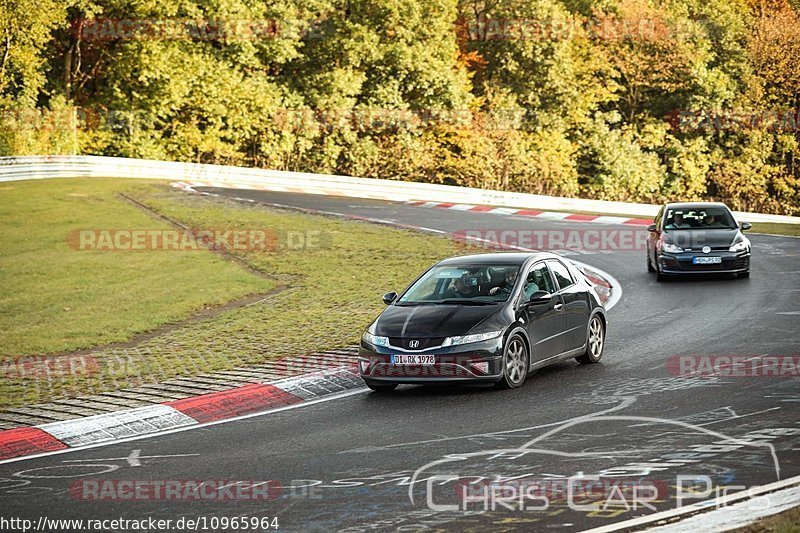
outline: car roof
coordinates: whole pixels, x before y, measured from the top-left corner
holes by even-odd
[[[668,209],[700,209],[710,207],[717,207],[724,208],[729,210],[726,204],[719,202],[676,202],[674,203],[667,203],[665,207]]]
[[[535,261],[543,259],[561,259],[555,254],[547,252],[494,252],[492,253],[476,254],[451,257],[439,262],[438,265],[449,265],[453,266],[463,264],[475,265],[506,264],[522,265],[529,261]]]

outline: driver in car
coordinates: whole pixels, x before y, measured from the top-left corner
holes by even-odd
[[[489,295],[493,296],[499,294],[507,296],[511,294],[514,285],[518,274],[516,269],[508,269],[505,275],[504,284],[498,287],[494,287],[489,291]]]
[[[476,278],[468,273],[464,273],[461,277],[456,280],[454,286],[447,293],[446,298],[469,298],[476,295],[478,287]]]
[[[685,221],[683,213],[676,212],[673,217],[672,228],[677,229],[685,228],[689,228],[692,226],[687,222]]]

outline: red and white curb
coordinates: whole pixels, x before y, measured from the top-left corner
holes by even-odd
[[[634,218],[545,211],[527,209],[468,204],[441,202],[419,201],[403,201],[407,205],[429,208],[440,208],[460,211],[483,212],[490,214],[505,215],[512,215],[552,220],[562,220],[574,222],[587,222],[599,224],[617,224],[641,226],[646,226],[652,223],[651,219]],[[197,182],[178,181],[169,184],[172,186],[188,192],[197,192],[193,187],[206,187],[229,188],[234,187],[229,183],[209,181]],[[269,187],[261,187],[245,184],[236,184],[235,189],[259,190],[285,192],[306,194],[310,192],[300,187],[278,187],[270,185]],[[335,191],[327,191],[328,195],[337,196]],[[370,198],[381,199],[387,199],[376,196]],[[315,189],[314,194],[320,194]]]
[[[320,399],[365,387],[354,365],[331,370],[278,380],[268,383],[255,383],[230,389],[143,407],[27,427],[17,428],[0,432],[0,462],[25,456],[94,445],[239,417],[259,412]]]
[[[527,209],[489,206],[483,205],[462,204],[442,202],[414,201],[403,202],[411,206],[430,208],[440,208],[461,211],[481,212],[506,216],[512,215],[552,220],[560,220],[601,224],[648,225],[652,223],[651,219],[632,218],[598,215],[543,211]]]

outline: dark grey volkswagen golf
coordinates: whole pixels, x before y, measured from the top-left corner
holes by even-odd
[[[607,326],[605,310],[591,283],[573,263],[552,253],[491,253],[450,258],[435,264],[399,295],[392,291],[383,296],[388,306],[361,336],[358,365],[360,373],[369,388],[378,391],[388,391],[403,383],[420,384],[441,382],[466,383],[495,383],[502,387],[516,388],[523,384],[530,370],[575,357],[580,363],[596,363],[602,358]]]
[[[663,206],[648,229],[649,233],[647,244],[647,270],[656,273],[657,281],[663,281],[665,277],[683,274],[714,273],[736,274],[740,277],[748,277],[750,272],[751,244],[742,232],[751,228],[748,222],[737,223],[731,211],[725,204],[708,202],[692,202],[688,203],[670,203]]]

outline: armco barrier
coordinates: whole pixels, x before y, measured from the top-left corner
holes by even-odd
[[[401,201],[419,200],[496,206],[500,207],[509,206],[531,209],[569,211],[583,211],[606,214],[625,214],[651,218],[659,211],[657,205],[555,197],[425,183],[293,172],[228,166],[94,156],[22,156],[0,158],[0,181],[81,177],[106,177],[178,180],[200,185],[296,192]],[[737,219],[755,222],[800,223],[800,217],[737,212]]]

